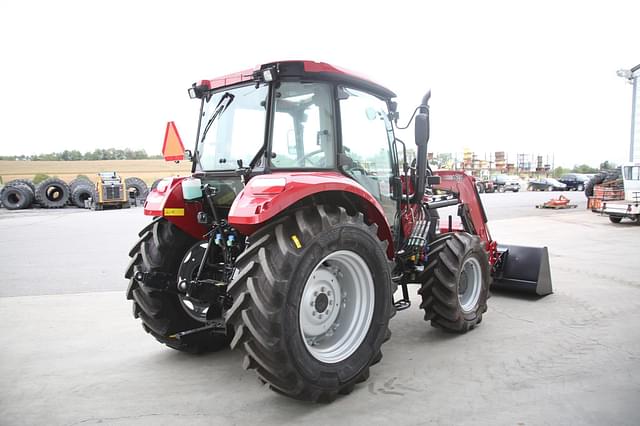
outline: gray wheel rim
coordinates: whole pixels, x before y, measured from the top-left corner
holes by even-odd
[[[477,259],[473,258],[469,258],[464,261],[462,266],[458,286],[458,298],[461,309],[465,312],[470,312],[474,311],[480,297],[482,282],[481,267]]]
[[[337,363],[351,356],[360,346],[368,333],[372,320],[375,302],[375,292],[372,274],[364,259],[356,253],[348,250],[339,250],[322,259],[315,267],[304,285],[299,310],[299,324],[301,336],[308,352],[317,360],[330,364]]]

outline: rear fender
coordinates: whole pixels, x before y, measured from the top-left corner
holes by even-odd
[[[202,204],[198,201],[193,201],[185,202],[182,190],[182,181],[186,178],[182,177],[172,177],[161,180],[156,188],[149,193],[144,204],[144,214],[156,217],[163,217],[175,225],[186,233],[199,240],[203,239],[206,232],[207,228],[197,222],[197,213],[202,211]]]
[[[390,227],[387,221],[382,208],[377,200],[358,183],[337,172],[300,172],[296,173],[277,173],[257,176],[252,178],[241,193],[236,198],[229,212],[228,222],[246,236],[255,232],[267,222],[293,205],[314,195],[330,192],[345,192],[357,196],[362,202],[365,215],[369,223],[375,223],[378,227],[378,237],[382,240],[388,242],[387,252],[388,258],[393,258],[394,250]]]

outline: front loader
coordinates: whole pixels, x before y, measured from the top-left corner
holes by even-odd
[[[145,200],[145,214],[155,217],[140,233],[140,239],[131,250],[126,276],[130,281],[127,297],[133,301],[134,316],[141,319],[144,329],[162,343],[179,350],[197,352],[221,349],[229,345],[244,354],[243,367],[255,370],[262,381],[278,392],[300,400],[330,401],[368,378],[370,366],[381,360],[381,345],[390,338],[388,323],[396,311],[410,307],[408,285],[417,283],[426,321],[446,331],[464,333],[479,324],[486,309],[491,284],[544,295],[552,290],[546,249],[499,245],[489,234],[486,217],[473,178],[459,172],[431,170],[426,159],[429,135],[429,93],[414,112],[416,159],[410,161],[406,144],[395,135],[398,117],[393,91],[329,64],[306,61],[285,61],[266,64],[250,70],[196,83],[188,91],[201,104],[195,148],[184,155],[192,161],[192,177],[163,179]],[[457,220],[439,217],[439,208],[458,206]],[[394,299],[397,287],[402,288],[401,297]]]

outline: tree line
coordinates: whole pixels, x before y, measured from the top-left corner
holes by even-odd
[[[599,164],[599,167],[592,167],[588,165],[584,164],[580,165],[576,165],[572,168],[556,167],[553,171],[553,177],[559,177],[565,174],[570,173],[593,174],[600,172],[602,170],[612,170],[617,168],[619,166],[615,163],[607,160]]]
[[[0,156],[0,160],[19,161],[69,161],[92,160],[128,160],[151,159],[159,159],[164,158],[160,155],[148,155],[144,149],[138,150],[109,148],[107,149],[97,149],[83,153],[78,150],[65,150],[61,152],[57,152],[29,155]]]

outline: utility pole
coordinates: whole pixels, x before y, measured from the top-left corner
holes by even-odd
[[[638,87],[638,81],[640,77],[640,64],[630,69],[621,69],[616,72],[618,76],[625,79],[633,87],[632,92],[632,103],[631,126],[631,131],[629,157],[629,161],[640,161],[640,90]]]

